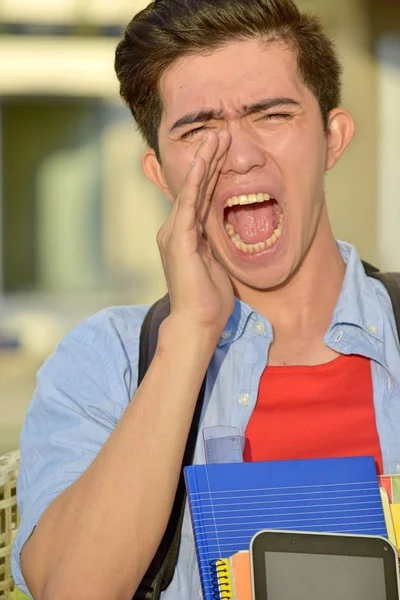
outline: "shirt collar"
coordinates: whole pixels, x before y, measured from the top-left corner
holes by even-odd
[[[228,343],[230,343],[238,339],[244,332],[249,321],[251,320],[252,316],[256,314],[254,310],[249,305],[235,297],[234,308],[222,333],[219,341],[218,346],[222,346]],[[261,318],[266,322],[266,319]]]
[[[333,330],[339,325],[347,324],[361,328],[371,337],[378,341],[383,341],[383,313],[373,282],[366,275],[363,265],[354,246],[341,241],[337,241],[338,248],[346,266],[345,275],[338,301],[334,310],[326,338],[329,338]],[[221,346],[234,341],[242,335],[249,321],[256,313],[250,306],[235,297],[234,309],[221,335],[218,345]],[[257,318],[265,322],[268,330],[272,329],[268,321],[257,314]]]
[[[338,240],[337,244],[342,257],[346,265],[345,275],[338,301],[333,313],[328,333],[338,325],[346,324],[356,326],[362,329],[371,337],[379,341],[383,341],[383,317],[382,308],[377,296],[376,290],[371,278],[367,277],[362,263],[354,246]]]

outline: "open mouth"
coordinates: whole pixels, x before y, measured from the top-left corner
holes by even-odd
[[[276,200],[266,193],[258,193],[246,195],[233,196],[227,200],[224,210],[224,222],[225,228],[228,234],[236,248],[245,253],[252,254],[259,253],[275,245],[282,233],[283,219],[283,214],[281,208]]]

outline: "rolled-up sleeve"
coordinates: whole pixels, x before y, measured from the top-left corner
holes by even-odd
[[[21,521],[12,551],[12,571],[16,586],[29,596],[29,592],[21,572],[20,555],[23,546],[33,531],[39,519],[50,503],[82,474],[95,458],[118,422],[136,389],[140,327],[147,307],[106,309],[84,322],[69,334],[60,344],[38,373],[37,387],[27,412],[21,436],[21,462],[17,487],[17,495]]]

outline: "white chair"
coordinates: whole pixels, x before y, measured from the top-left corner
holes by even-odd
[[[10,557],[12,544],[19,524],[19,514],[16,499],[16,481],[18,472],[20,457],[19,449],[0,456],[0,600],[14,600],[14,585],[11,573]]]

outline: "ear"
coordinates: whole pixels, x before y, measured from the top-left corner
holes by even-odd
[[[165,179],[162,166],[157,157],[155,151],[151,148],[147,148],[144,152],[142,156],[142,168],[147,178],[163,192],[172,203],[173,200],[171,193]]]
[[[327,148],[325,170],[327,171],[333,168],[344,152],[347,147],[353,139],[355,131],[355,124],[349,112],[342,108],[338,108],[330,111],[328,118],[327,143]]]

